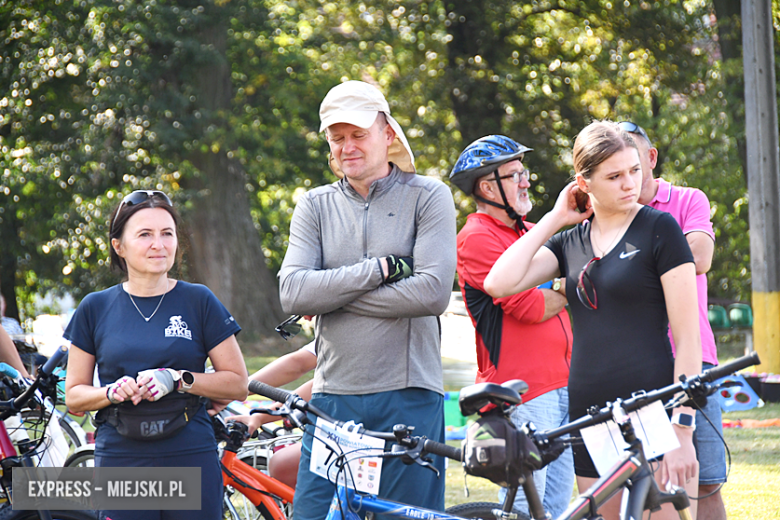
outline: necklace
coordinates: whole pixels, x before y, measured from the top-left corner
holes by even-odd
[[[606,249],[602,249],[601,247],[596,244],[594,237],[592,237],[591,241],[593,245],[597,246],[601,251],[600,257],[604,257],[612,248],[615,244],[618,239],[623,235],[623,229],[626,225],[628,223],[629,219],[633,213],[633,208],[628,214],[625,220],[612,240]]]
[[[144,316],[144,315],[140,310],[133,298],[131,294],[128,291],[127,293],[131,300],[131,301],[138,312],[145,321],[148,322],[150,321],[159,309],[161,305],[168,290],[169,284],[166,280],[166,289],[152,314],[148,317]]]

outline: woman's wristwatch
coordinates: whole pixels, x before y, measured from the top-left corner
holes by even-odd
[[[679,413],[672,416],[671,420],[671,424],[687,429],[696,430],[695,416],[685,413]]]
[[[191,389],[194,382],[194,377],[192,373],[186,370],[181,370],[178,374],[178,378],[175,379],[177,383],[177,388],[179,393],[183,393]]]

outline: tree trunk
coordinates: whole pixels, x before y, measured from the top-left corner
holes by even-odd
[[[208,286],[235,317],[244,330],[243,337],[251,341],[264,340],[274,346],[281,344],[275,340],[274,326],[285,318],[280,303],[277,283],[265,263],[260,232],[254,227],[246,187],[247,181],[245,172],[238,161],[229,158],[224,146],[216,152],[196,152],[189,158],[200,173],[196,178],[188,180],[187,187],[194,189],[193,210],[187,213],[190,234],[189,273],[193,279]],[[224,115],[230,112],[232,97],[230,68],[225,57],[227,27],[222,24],[214,24],[201,32],[203,46],[212,46],[220,58],[202,66],[196,80],[198,102],[212,125],[224,127],[228,124]]]
[[[19,320],[19,313],[15,293],[15,277],[17,269],[17,246],[19,242],[18,227],[15,215],[16,209],[13,204],[3,204],[4,210],[0,215],[0,291],[6,302],[5,316]],[[6,199],[11,197],[2,197]]]
[[[284,317],[280,303],[277,283],[266,266],[259,234],[252,223],[249,204],[245,187],[245,173],[237,164],[226,157],[224,153],[193,156],[193,162],[202,175],[203,188],[193,200],[193,211],[189,213],[190,241],[189,268],[193,279],[207,285],[233,314],[249,340],[275,338],[274,328]]]
[[[718,41],[723,63],[733,60],[743,61],[741,15],[741,0],[713,0],[713,6],[716,14],[717,22]],[[743,171],[743,175],[747,185],[747,147],[745,139],[744,99],[744,77],[741,66],[736,71],[726,67],[727,75],[724,79],[725,90],[730,91],[731,95],[738,100],[739,105],[731,111],[737,115],[733,120],[738,129],[735,136],[739,156]]]
[[[457,118],[464,144],[487,135],[501,133],[501,121],[506,115],[500,99],[498,82],[483,76],[479,73],[489,74],[500,58],[498,54],[504,47],[502,34],[494,32],[486,18],[487,5],[480,1],[468,0],[457,4],[453,9],[455,15],[448,31],[452,38],[447,46],[448,52],[450,84],[450,95],[454,112]],[[479,55],[479,63],[475,60]]]

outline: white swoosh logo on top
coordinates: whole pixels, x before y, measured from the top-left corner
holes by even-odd
[[[619,256],[620,259],[623,259],[628,258],[632,256],[641,251],[642,250],[633,250],[635,251],[627,252],[621,252]]]

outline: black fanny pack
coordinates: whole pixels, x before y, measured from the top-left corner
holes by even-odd
[[[168,395],[155,402],[144,400],[136,405],[129,403],[122,403],[99,410],[95,419],[96,424],[108,423],[115,427],[118,433],[123,436],[131,439],[143,441],[155,441],[167,439],[175,435],[186,426],[198,410],[201,404],[200,397],[193,395]]]

